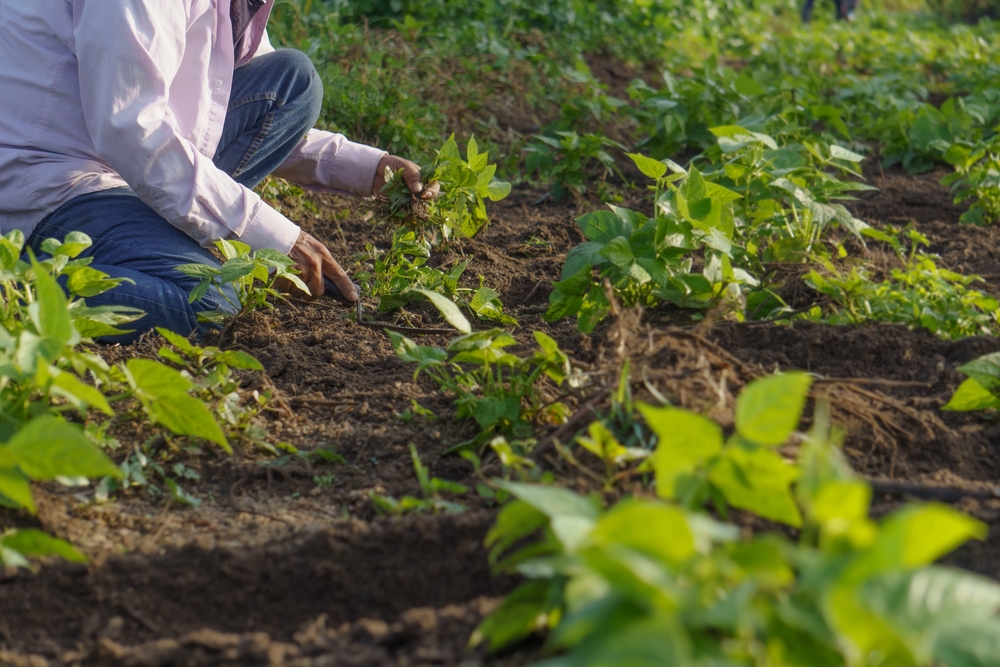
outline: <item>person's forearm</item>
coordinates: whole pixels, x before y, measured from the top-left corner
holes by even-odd
[[[291,155],[274,171],[275,175],[289,180],[306,188],[317,191],[366,197],[371,195],[378,164],[386,152],[380,149],[348,141],[343,135],[319,130],[312,130],[298,145]]]

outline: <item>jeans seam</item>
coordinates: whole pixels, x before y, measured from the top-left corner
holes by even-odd
[[[266,101],[278,102],[276,92],[270,91],[262,91],[238,99],[238,100],[231,101],[227,109],[227,113],[243,105],[255,102]]]
[[[276,113],[272,111],[265,116],[264,121],[260,130],[251,145],[247,150],[239,164],[233,172],[232,177],[235,178],[242,174],[246,167],[253,159],[256,153],[263,144],[267,137],[273,124]]]

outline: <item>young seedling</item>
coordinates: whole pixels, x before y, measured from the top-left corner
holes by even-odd
[[[377,509],[389,515],[398,515],[424,512],[454,514],[465,510],[464,505],[440,498],[442,493],[461,495],[468,492],[468,488],[460,484],[430,476],[429,469],[421,462],[415,446],[411,443],[409,446],[415,473],[421,489],[422,497],[406,496],[398,500],[372,492],[370,498]]]

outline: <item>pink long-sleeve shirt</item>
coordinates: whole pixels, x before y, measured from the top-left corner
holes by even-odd
[[[240,239],[255,249],[267,247],[288,253],[299,234],[298,227],[212,163],[222,133],[235,65],[273,50],[264,30],[275,0],[268,0],[247,29],[241,54],[235,54],[228,0],[0,0],[0,232],[20,229],[28,236],[44,217],[77,195],[127,185],[161,216],[205,247],[218,238]],[[383,151],[349,141],[342,135],[313,129],[274,173],[313,190],[369,196]]]

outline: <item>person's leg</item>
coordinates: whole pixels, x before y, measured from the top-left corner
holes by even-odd
[[[217,267],[221,264],[211,253],[181,231],[169,224],[127,188],[117,188],[75,197],[41,222],[29,239],[27,244],[37,256],[44,257],[40,247],[45,238],[63,239],[71,231],[80,231],[91,237],[94,244],[80,255],[94,258],[91,266],[112,276],[132,279],[136,284],[126,282],[100,295],[85,299],[89,306],[117,305],[138,308],[147,313],[144,317],[122,328],[135,330],[132,334],[102,338],[101,342],[131,342],[153,327],[163,327],[186,336],[193,332],[203,333],[212,326],[197,322],[197,313],[221,309],[231,313],[236,311],[237,297],[231,286],[224,288],[225,295],[214,289],[194,304],[188,304],[188,295],[199,281],[175,270],[179,264],[202,263]]]
[[[216,165],[246,187],[253,188],[284,161],[317,120],[321,109],[323,94],[322,82],[308,56],[296,50],[280,50],[255,58],[235,70],[224,131],[214,160]]]
[[[837,20],[844,20],[849,22],[853,20],[856,7],[856,0],[836,0]]]
[[[802,10],[802,14],[801,15],[803,23],[808,23],[811,21],[811,17],[814,3],[814,0],[805,0]]]

